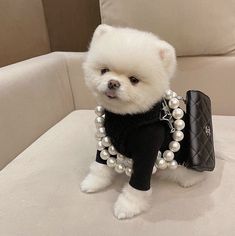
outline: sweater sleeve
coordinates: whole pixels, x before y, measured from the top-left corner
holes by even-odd
[[[128,149],[130,152],[131,157],[134,161],[133,166],[133,173],[130,179],[129,184],[136,189],[146,191],[150,189],[150,184],[153,167],[156,160],[157,154],[164,140],[166,130],[164,125],[159,122],[153,124],[140,127],[131,133],[131,134],[128,138]]]

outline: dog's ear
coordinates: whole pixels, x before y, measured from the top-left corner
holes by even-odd
[[[113,27],[106,24],[100,24],[96,29],[93,35],[93,39],[96,39],[103,35],[107,32],[111,30],[112,30]]]
[[[176,56],[175,49],[170,44],[165,41],[161,40],[160,43],[159,55],[161,60],[162,60],[163,65],[167,73],[170,78],[172,77],[175,71],[176,67]]]

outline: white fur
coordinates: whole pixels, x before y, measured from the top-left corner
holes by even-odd
[[[170,80],[174,73],[176,65],[175,49],[169,44],[151,33],[136,30],[128,28],[118,28],[105,25],[100,25],[94,33],[93,37],[86,60],[83,66],[84,68],[86,83],[96,98],[99,104],[112,112],[120,114],[133,114],[148,111],[163,95],[165,90],[169,88]],[[123,189],[114,206],[114,214],[119,219],[130,218],[148,209],[152,190],[146,191],[141,191],[133,188],[128,183]],[[90,172],[81,184],[81,190],[88,193],[98,191],[110,185],[114,177],[114,170],[104,165],[94,162],[90,167]],[[166,170],[157,172],[160,178],[172,180],[185,187],[190,186],[199,182],[204,178],[204,174],[189,170],[183,167],[179,167],[175,170]],[[111,79],[116,80],[120,83],[120,87],[114,91],[117,98],[111,99],[104,93],[108,90],[108,83]],[[139,83],[134,85],[129,80],[130,75],[139,79]],[[111,70],[101,76],[101,69],[107,68]]]
[[[83,66],[84,68],[86,83],[96,97],[98,103],[107,109],[115,113],[123,114],[144,112],[150,109],[162,96],[169,87],[169,82],[175,70],[176,64],[176,60],[174,48],[166,42],[161,40],[156,36],[150,33],[128,28],[118,28],[105,25],[100,25],[95,31],[88,53],[86,60]],[[108,81],[112,79],[117,80],[121,84],[120,88],[116,91],[117,99],[109,99],[105,94],[106,93]],[[128,77],[133,76],[141,81],[137,84],[132,86]],[[103,75],[100,72],[102,68],[107,68],[111,71]]]
[[[110,168],[106,165],[101,164],[97,162],[93,162],[90,166],[90,171],[89,173],[83,181],[80,186],[81,187],[81,191],[88,193],[96,192],[103,189],[111,184],[115,176],[115,172]]]
[[[180,186],[185,187],[189,187],[194,185],[204,180],[206,176],[206,173],[204,172],[200,172],[189,169],[183,166],[178,166],[178,168],[174,170],[170,170],[168,169],[164,170],[160,170],[157,172],[157,176],[162,179],[169,180],[178,183]]]
[[[150,206],[150,202],[152,193],[151,189],[147,191],[141,191],[134,188],[128,184],[126,184],[118,198],[114,206],[114,215],[119,219],[123,219],[130,218],[147,210]]]

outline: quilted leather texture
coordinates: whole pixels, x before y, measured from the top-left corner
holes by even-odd
[[[212,171],[215,166],[215,159],[213,137],[212,117],[211,112],[211,102],[209,97],[200,91],[191,90],[186,93],[186,126],[185,133],[188,143],[188,154],[189,156],[187,161],[185,164],[186,167],[194,169],[198,171]]]

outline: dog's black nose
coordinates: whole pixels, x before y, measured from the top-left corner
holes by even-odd
[[[120,87],[120,83],[116,80],[110,80],[108,83],[108,88],[111,89],[116,89]]]

